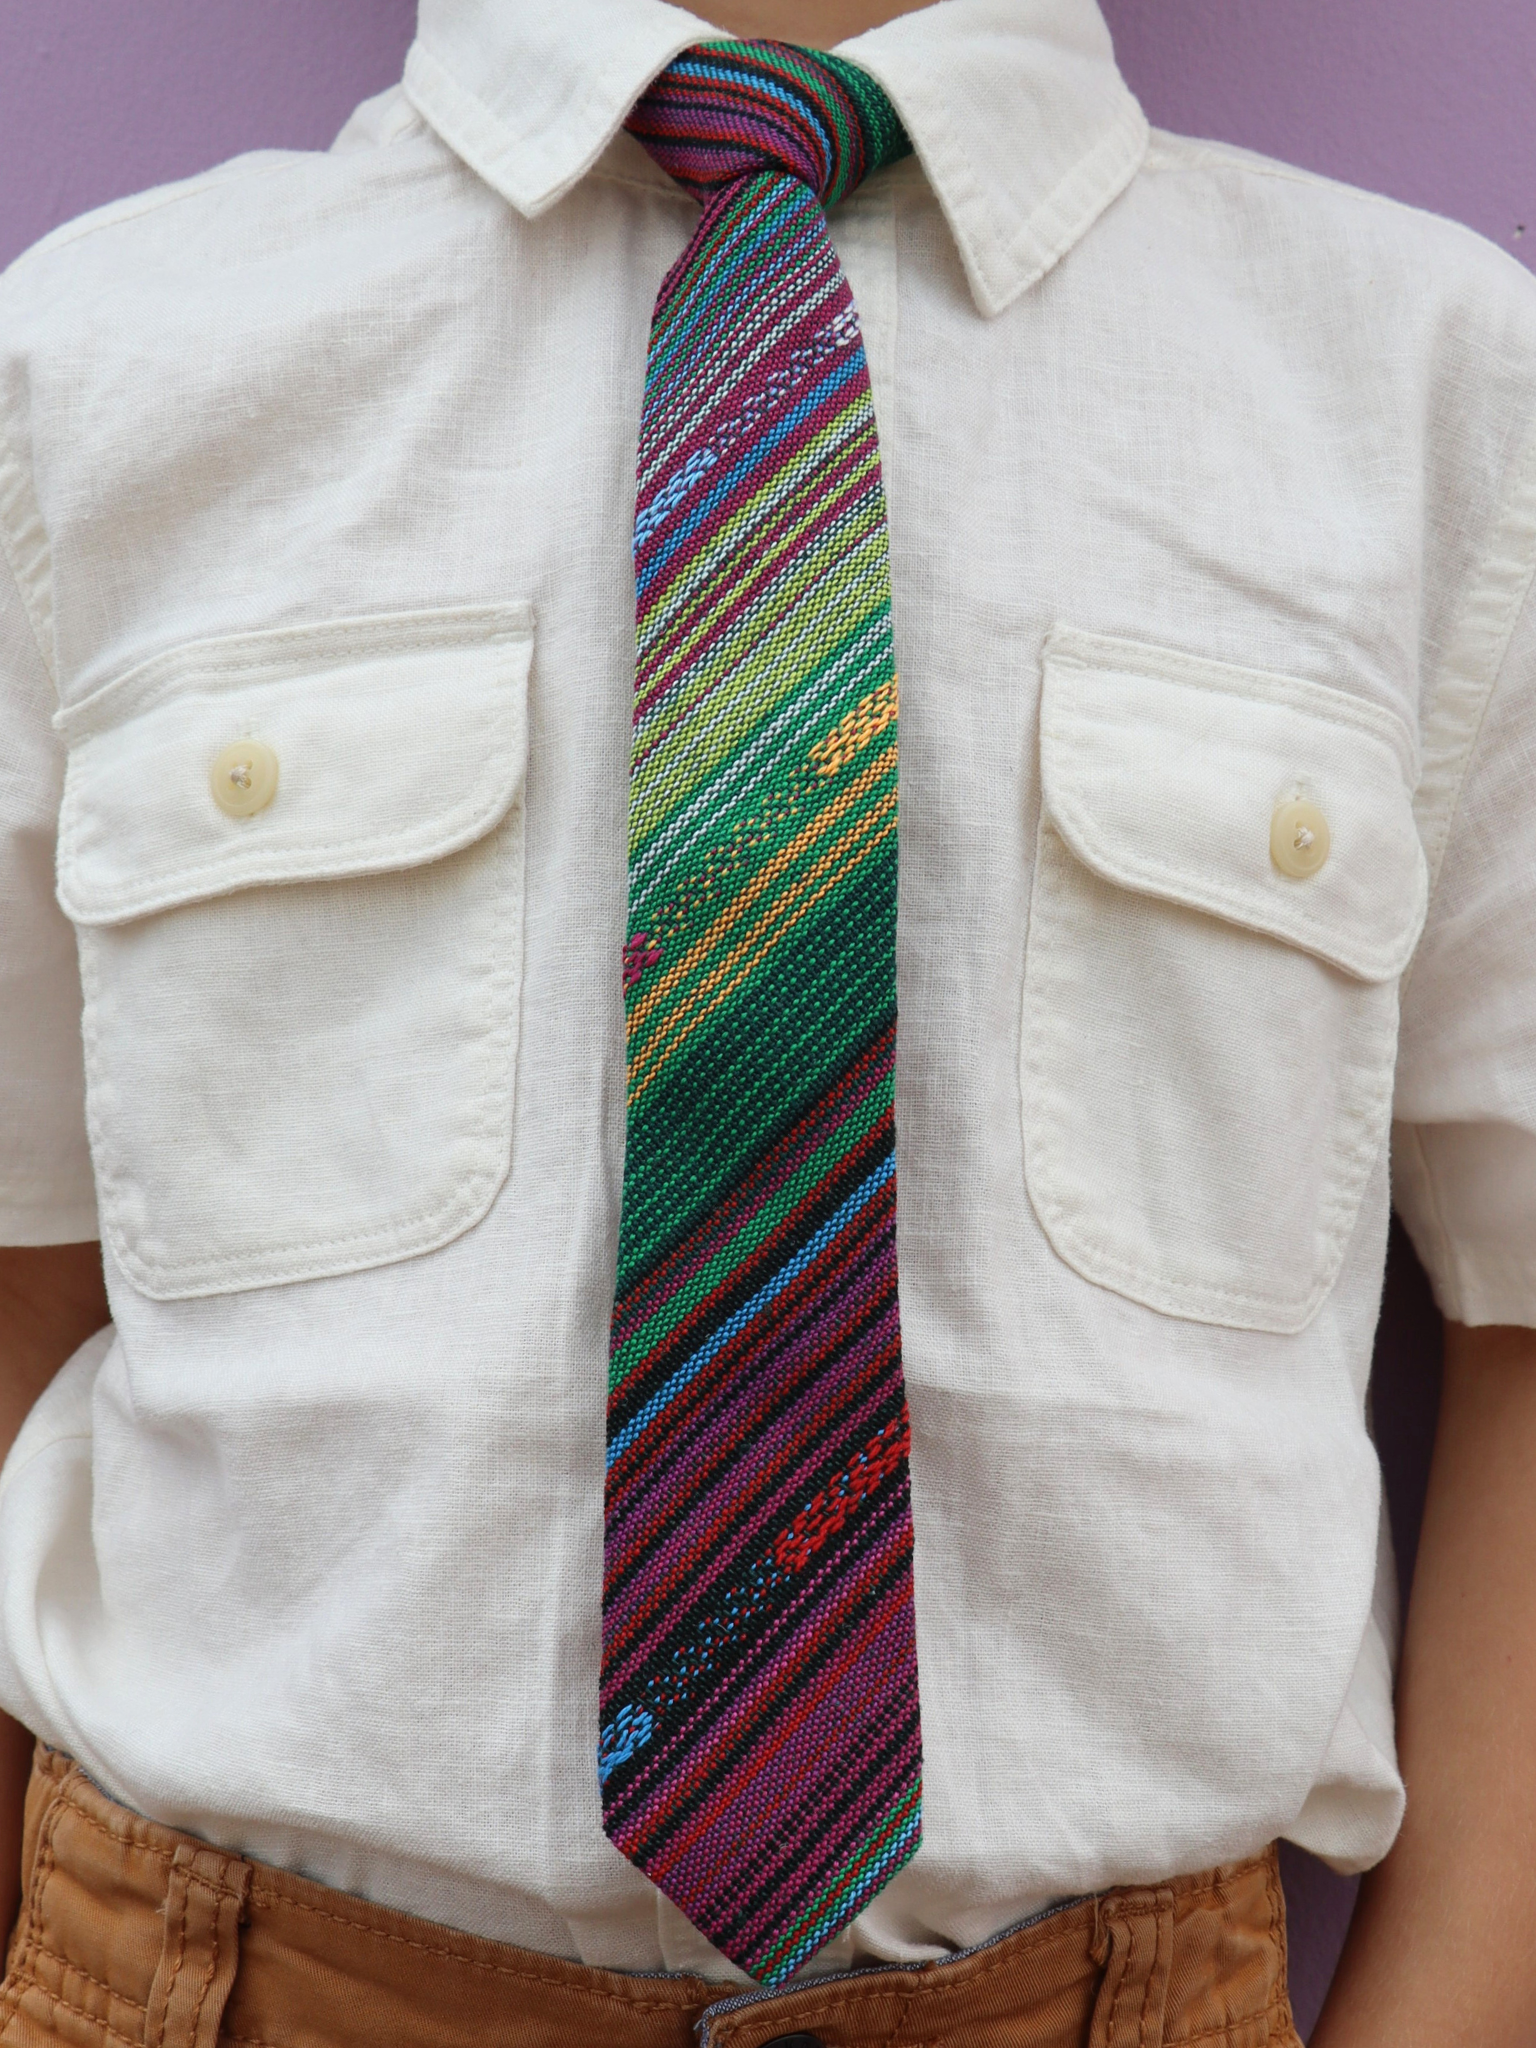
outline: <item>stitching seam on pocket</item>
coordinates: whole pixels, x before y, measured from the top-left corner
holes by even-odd
[[[1344,723],[1391,745],[1410,781],[1417,777],[1417,750],[1412,732],[1399,714],[1339,688],[1277,671],[1250,668],[1116,637],[1086,633],[1059,623],[1045,640],[1044,661],[1088,672],[1099,670],[1170,682],[1217,693],[1283,705],[1333,725]]]
[[[1213,1281],[1176,1278],[1118,1252],[1077,1200],[1060,1193],[1072,1184],[1069,1161],[1049,1106],[1060,1085],[1044,1062],[1051,1041],[1048,1021],[1033,1029],[1032,1012],[1051,1014],[1062,1007],[1053,987],[1058,965],[1074,943],[1071,917],[1061,910],[1059,873],[1080,865],[1043,813],[1039,825],[1021,1008],[1020,1037],[1021,1112],[1026,1187],[1037,1218],[1056,1253],[1091,1283],[1108,1287],[1159,1313],[1289,1335],[1305,1328],[1333,1287],[1350,1240],[1365,1185],[1389,1128],[1396,1032],[1395,1004],[1391,1046],[1380,1048],[1369,1082],[1360,1086],[1335,1137],[1328,1181],[1321,1194],[1316,1241],[1324,1247],[1305,1295],[1269,1287],[1230,1288]],[[1380,995],[1379,985],[1361,984],[1362,1000]]]
[[[130,1247],[118,1220],[123,1191],[134,1184],[101,1119],[97,1086],[88,1088],[87,1111],[101,1200],[102,1227],[116,1259],[136,1285],[152,1299],[189,1299],[239,1288],[279,1285],[352,1271],[433,1250],[461,1235],[485,1215],[509,1171],[520,1015],[525,874],[524,815],[520,802],[501,826],[491,884],[500,908],[492,922],[485,996],[479,1008],[483,1030],[474,1047],[484,1075],[477,1099],[481,1109],[499,1099],[497,1162],[455,1182],[447,1199],[390,1218],[386,1223],[323,1240],[312,1239],[265,1248],[262,1253],[176,1261],[173,1287],[161,1266],[144,1259]],[[83,1031],[88,1075],[93,1079],[102,1069],[96,1026],[102,999],[93,945],[80,947],[85,1002]]]
[[[310,666],[350,665],[356,659],[400,656],[461,646],[479,648],[503,641],[531,641],[535,616],[530,603],[521,603],[339,618],[316,624],[254,631],[191,642],[149,659],[54,714],[53,725],[67,744],[74,745],[122,718],[151,710],[194,675],[210,686],[226,676],[237,681],[298,679]]]

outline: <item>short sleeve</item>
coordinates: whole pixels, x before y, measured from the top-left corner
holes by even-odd
[[[1456,780],[1426,928],[1405,989],[1395,1105],[1393,1196],[1447,1317],[1468,1324],[1536,1324],[1536,605],[1526,572],[1523,602]]]
[[[4,550],[0,548],[0,1245],[37,1245],[90,1240],[99,1234],[84,1111],[80,982],[74,934],[54,895],[55,840],[63,769],[62,749],[52,729],[53,689]]]

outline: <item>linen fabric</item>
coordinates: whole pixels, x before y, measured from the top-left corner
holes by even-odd
[[[1284,1902],[1274,1853],[1153,1887],[1124,1888],[1077,1903],[944,1964],[870,1969],[773,1993],[744,1994],[691,1975],[624,1975],[455,1932],[246,1860],[142,1819],[106,1798],[67,1758],[40,1750],[28,1796],[24,1898],[0,2006],[3,2048],[117,2048],[144,2040],[165,2048],[301,2041],[309,2048],[474,2048],[487,2041],[541,2048],[773,2048],[809,2040],[821,2048],[1156,2048],[1192,2040],[1205,2048],[1298,2048],[1286,1990]]]
[[[625,126],[703,206],[688,246],[663,281],[652,317],[637,462],[635,549],[637,651],[629,791],[625,1161],[608,1397],[599,1773],[607,1835],[731,1959],[767,1985],[781,1982],[840,1931],[916,1851],[921,1837],[921,1743],[913,1607],[908,1411],[902,1376],[896,1245],[895,1131],[898,728],[886,519],[867,360],[823,209],[911,148],[883,92],[853,65],[784,43],[730,40],[691,47],[648,87]]]
[[[0,1699],[132,1808],[245,1855],[484,1936],[608,1967],[732,1972],[603,1836],[595,1768],[605,1380],[622,1174],[626,788],[633,661],[632,498],[650,310],[698,210],[620,125],[646,84],[704,25],[649,0],[431,0],[402,91],[362,109],[332,154],[265,154],[88,217],[23,258],[0,285],[0,1238],[104,1237],[116,1326],[83,1349],[33,1413],[0,1482]],[[1388,1113],[1399,1201],[1450,1315],[1536,1324],[1536,617],[1536,283],[1467,231],[1226,148],[1147,133],[1089,0],[945,0],[843,48],[887,92],[916,148],[830,215],[868,353],[887,499],[901,711],[897,1158],[924,1748],[924,1847],[824,1959],[919,1958],[974,1945],[1052,1901],[1244,1858],[1282,1834],[1355,1869],[1385,1851],[1402,1807],[1391,1730],[1392,1595],[1364,1397],[1389,1205]],[[234,821],[211,798],[210,762],[248,736],[278,757],[274,803]],[[1299,799],[1329,819],[1330,859],[1304,884],[1269,861],[1274,809]]]

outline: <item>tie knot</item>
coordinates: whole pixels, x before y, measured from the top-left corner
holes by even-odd
[[[625,124],[663,168],[702,199],[746,176],[772,171],[799,179],[829,206],[855,188],[869,172],[910,153],[911,144],[888,97],[867,73],[835,56],[778,41],[704,42],[685,51],[661,73],[635,107]]]

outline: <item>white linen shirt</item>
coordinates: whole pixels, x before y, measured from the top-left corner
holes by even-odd
[[[730,1969],[603,1837],[595,1765],[605,1365],[622,1163],[626,766],[632,668],[632,475],[651,301],[697,212],[619,125],[649,77],[707,27],[657,0],[425,0],[403,88],[363,107],[329,154],[264,153],[97,213],[47,238],[0,286],[0,1243],[103,1237],[115,1325],[77,1354],[31,1416],[0,1483],[0,1700],[137,1810],[334,1885],[499,1939],[626,1969]],[[1198,1869],[1285,1835],[1351,1870],[1382,1856],[1401,1816],[1390,1701],[1394,1604],[1365,1399],[1396,1145],[1397,1197],[1449,1315],[1536,1324],[1536,281],[1467,231],[1231,149],[1147,133],[1092,0],[949,0],[844,45],[891,94],[917,150],[835,210],[833,230],[864,320],[884,456],[901,676],[899,1258],[913,1453],[926,1831],[922,1851],[819,1963],[943,1954],[1066,1895]],[[228,816],[209,786],[221,750],[254,738],[276,757],[277,797],[254,817]],[[1327,861],[1291,874],[1299,816]]]

